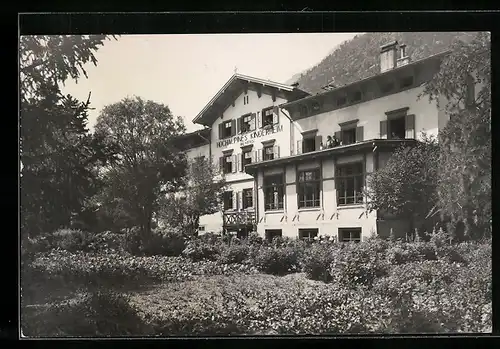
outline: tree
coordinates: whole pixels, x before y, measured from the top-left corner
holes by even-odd
[[[161,217],[165,221],[168,226],[179,229],[184,233],[190,236],[196,235],[200,217],[204,215],[212,214],[221,210],[223,201],[223,196],[226,186],[225,178],[220,173],[219,167],[212,163],[212,160],[204,157],[199,157],[189,161],[188,171],[184,179],[184,185],[181,192],[175,194],[171,194],[165,197]]]
[[[68,78],[78,79],[82,73],[86,75],[83,65],[89,61],[97,63],[94,53],[106,40],[107,36],[23,36],[20,40],[20,126],[21,186],[21,228],[23,233],[35,234],[40,232],[53,230],[62,226],[70,226],[75,218],[85,216],[85,202],[98,188],[96,173],[97,167],[111,155],[112,151],[103,145],[100,138],[90,135],[86,126],[90,102],[90,98],[85,102],[81,102],[69,95],[63,96],[59,86]]]
[[[145,101],[138,97],[133,97],[105,107],[98,118],[95,128],[95,133],[105,138],[117,148],[117,157],[103,173],[103,180],[111,187],[109,192],[117,206],[129,216],[145,235],[150,235],[153,216],[157,212],[160,197],[177,189],[180,184],[185,173],[186,162],[184,154],[173,146],[173,139],[186,130],[180,117],[175,118],[167,106],[150,101]]]
[[[469,42],[457,41],[453,44],[451,53],[443,60],[439,71],[425,87],[424,93],[431,100],[439,100],[439,96],[444,96],[446,101],[445,109],[450,121],[439,133],[439,151],[438,206],[443,219],[449,220],[454,227],[463,227],[463,234],[470,238],[480,238],[491,232],[491,56],[491,47],[490,34],[482,32],[477,34]]]
[[[369,211],[377,210],[389,213],[408,220],[410,235],[414,232],[415,222],[424,222],[428,214],[437,201],[436,193],[437,179],[437,160],[438,156],[436,139],[423,135],[423,141],[413,146],[403,146],[395,150],[384,167],[372,173],[367,182],[365,193],[367,199]]]

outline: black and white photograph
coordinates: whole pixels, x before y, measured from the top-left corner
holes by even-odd
[[[492,333],[491,87],[491,41],[489,31],[424,32],[341,32],[72,35],[19,35],[20,331],[20,338],[185,337],[230,336],[451,334]]]

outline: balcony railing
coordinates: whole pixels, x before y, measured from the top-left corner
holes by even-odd
[[[223,226],[241,226],[256,225],[255,212],[251,211],[241,211],[239,212],[225,212],[223,215]]]

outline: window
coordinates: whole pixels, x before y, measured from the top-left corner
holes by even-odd
[[[251,188],[246,188],[248,189],[243,189],[242,193],[243,197],[243,203],[242,201],[243,209],[252,208],[253,206],[253,189]]]
[[[319,168],[314,170],[310,170],[304,171],[299,172],[298,181],[298,208],[316,207],[320,207],[320,172]]]
[[[272,210],[283,209],[284,191],[283,174],[273,175],[264,177],[264,181],[263,186],[265,198],[265,210]]]
[[[353,93],[351,97],[351,101],[353,102],[357,102],[361,100],[361,91],[357,91]]]
[[[405,116],[403,115],[401,116],[396,118],[392,118],[388,120],[388,139],[405,139],[406,133]]]
[[[269,160],[273,160],[274,158],[274,146],[272,145],[266,145],[268,146],[264,146],[263,151],[263,159],[264,161]]]
[[[345,129],[340,132],[342,132],[341,137],[342,141],[342,145],[344,145],[351,144],[356,142],[356,128],[352,127],[352,128]]]
[[[240,131],[243,133],[245,132],[254,131],[256,128],[256,123],[255,125],[256,120],[255,118],[255,114],[248,114],[241,117]]]
[[[233,192],[231,191],[225,191],[223,195],[223,204],[224,210],[229,210],[233,209]]]
[[[390,81],[392,82],[387,82],[383,84],[382,83],[381,90],[382,94],[385,94],[391,92],[394,88],[394,82]]]
[[[340,228],[338,229],[339,235],[339,241],[344,242],[360,242],[361,240],[361,228]]]
[[[223,127],[222,129],[223,131],[222,136],[223,138],[227,138],[232,136],[232,123],[231,121],[227,121],[223,123]]]
[[[233,165],[233,159],[232,155],[225,155],[222,157],[223,161],[223,173],[225,174],[232,173],[233,171],[233,167],[235,164]]]
[[[266,229],[265,232],[265,238],[267,241],[271,241],[275,238],[280,237],[282,237],[282,230],[280,229]]]
[[[316,237],[318,236],[318,230],[317,228],[315,229],[299,229],[299,239],[304,240],[312,240]]]
[[[250,150],[246,150],[242,152],[242,171],[244,171],[245,166],[252,163],[252,151]]]
[[[308,137],[303,139],[303,147],[302,152],[304,153],[311,152],[316,150],[316,144],[315,137]]]
[[[198,231],[203,231],[204,233],[205,229],[205,226],[204,225],[200,225],[198,228]]]
[[[275,120],[274,119],[274,115],[273,108],[271,107],[262,110],[262,123],[263,127],[269,127],[273,125]]]
[[[248,237],[248,231],[245,229],[241,229],[237,231],[237,238],[240,239],[244,239]]]
[[[345,96],[341,97],[340,96],[337,100],[337,106],[341,106],[345,104],[346,104],[347,100]]]
[[[244,105],[250,104],[249,103],[249,96],[247,95],[245,96],[244,97]]]
[[[364,182],[363,167],[363,163],[357,163],[342,165],[337,165],[336,174],[337,203],[339,205],[346,205],[363,203],[363,196],[362,191]]]
[[[404,77],[400,79],[399,84],[400,82],[400,88],[402,89],[407,88],[412,86],[414,81],[413,76],[407,76],[409,77]]]

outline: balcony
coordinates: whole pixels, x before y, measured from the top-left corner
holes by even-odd
[[[249,226],[254,226],[256,223],[255,212],[251,211],[241,211],[237,212],[224,212],[223,217],[223,227],[235,227],[237,228]]]

